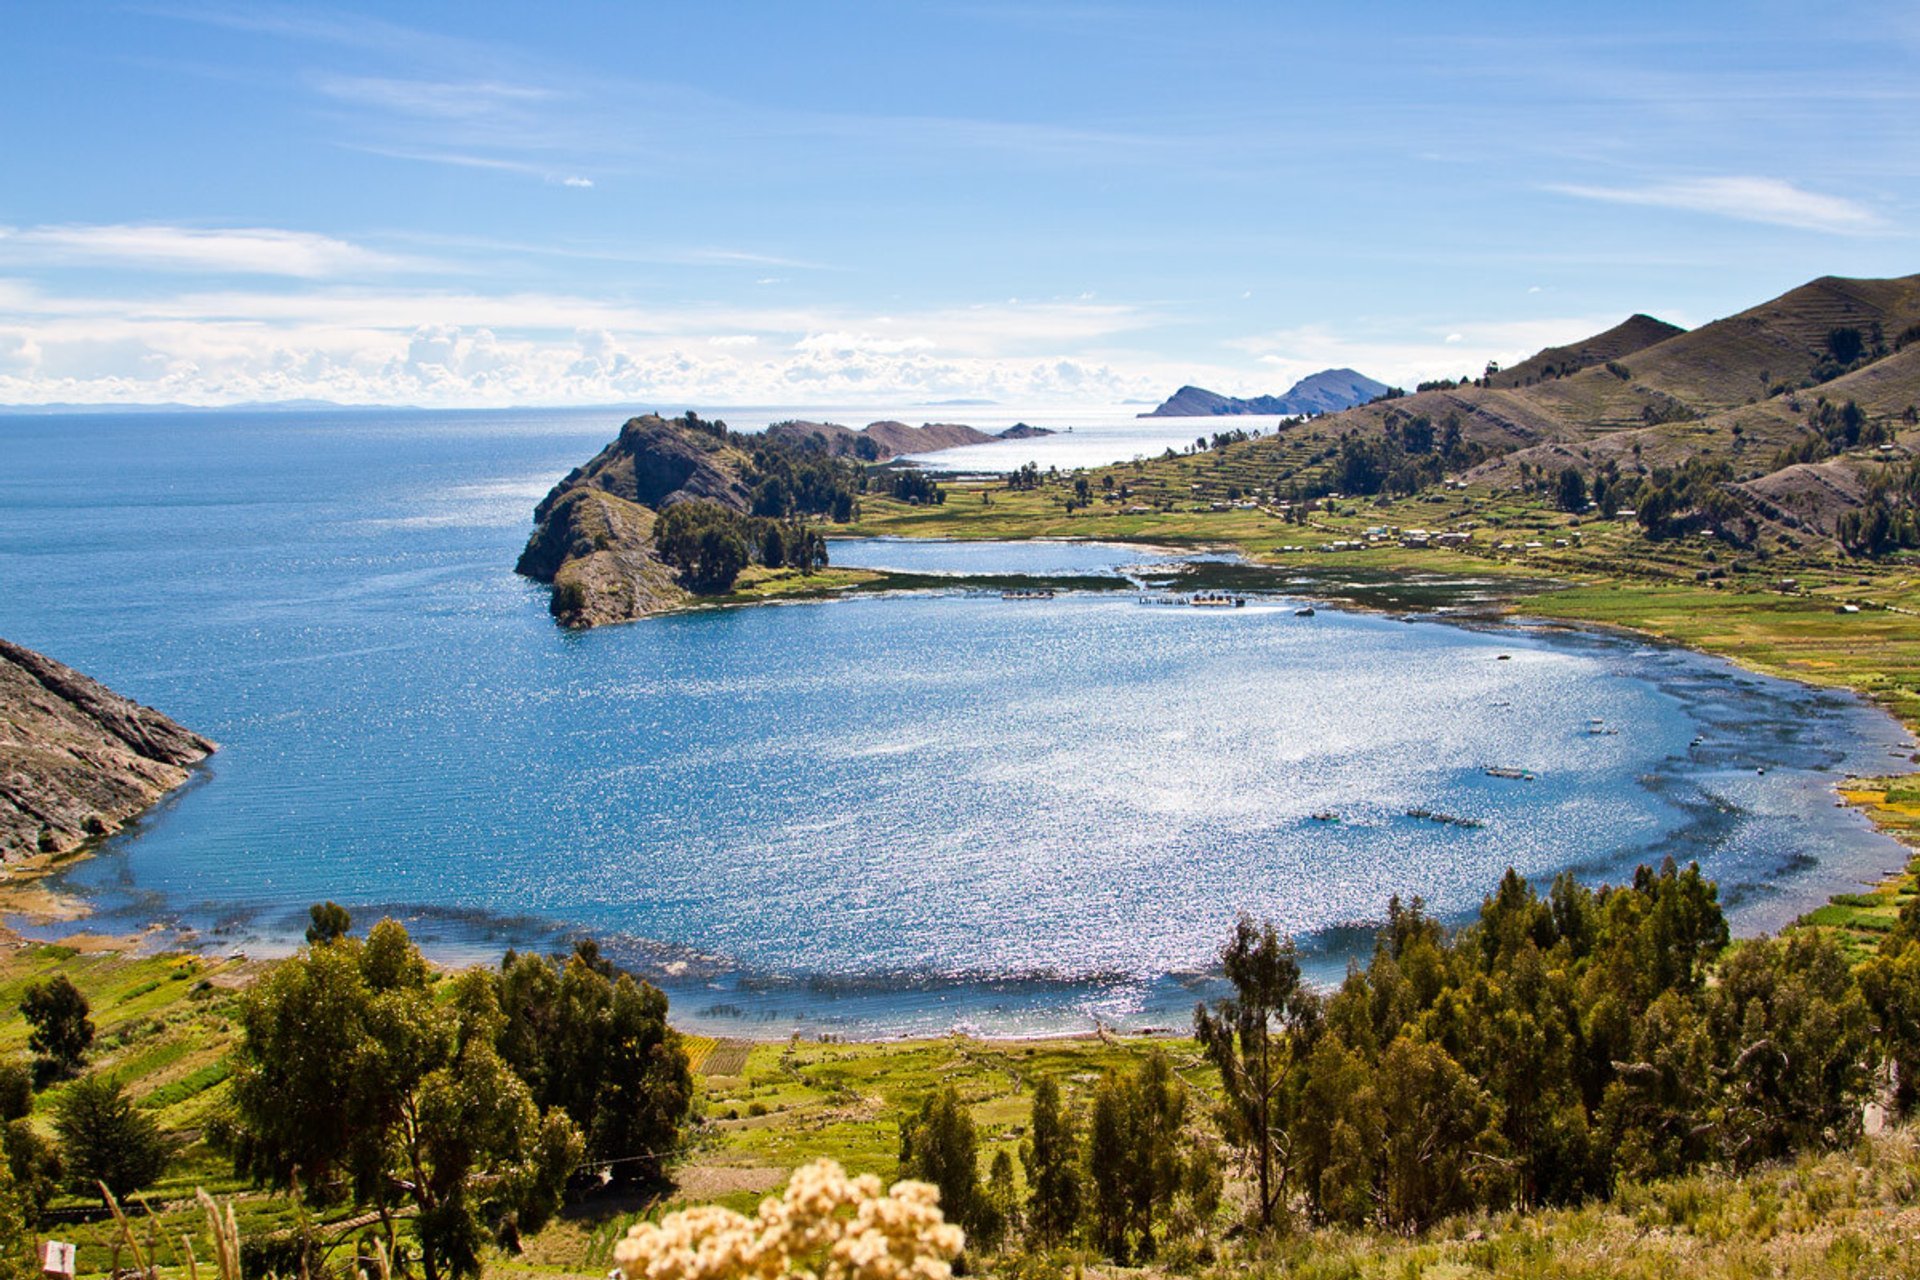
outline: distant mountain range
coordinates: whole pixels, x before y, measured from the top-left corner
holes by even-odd
[[[928,423],[916,428],[897,421],[878,421],[858,430],[839,424],[797,420],[773,423],[765,431],[768,437],[793,441],[815,440],[832,456],[853,456],[869,462],[883,462],[900,455],[931,452],[999,440],[1018,440],[1051,434],[1049,430],[1021,423],[995,434],[965,425],[949,423]]]
[[[1141,417],[1199,417],[1237,415],[1294,415],[1337,412],[1367,403],[1389,390],[1388,386],[1348,368],[1325,370],[1302,379],[1282,396],[1261,396],[1245,399],[1229,397],[1191,385],[1184,386],[1151,412],[1137,415]]]

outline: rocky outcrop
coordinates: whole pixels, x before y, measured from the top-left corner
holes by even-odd
[[[129,700],[71,668],[24,647],[0,639],[0,852],[9,860],[36,852],[64,852],[92,837],[108,835],[187,778],[191,767],[215,750],[215,743],[186,729],[159,712]]]
[[[551,611],[560,624],[575,629],[634,620],[684,604],[689,596],[656,551],[653,535],[656,512],[682,501],[707,500],[744,513],[752,500],[745,478],[749,462],[730,436],[694,418],[666,419],[647,414],[624,423],[618,437],[584,466],[574,469],[540,502],[535,511],[536,527],[518,561],[516,572],[552,586]]]
[[[625,500],[657,510],[678,501],[703,498],[742,512],[748,508],[750,496],[742,478],[743,458],[730,442],[683,419],[663,419],[656,415],[645,415],[625,422],[617,438],[585,465],[574,469],[542,500],[535,512],[536,522],[544,522],[552,508],[567,492],[584,486],[598,489]]]
[[[638,619],[685,603],[687,594],[655,551],[653,540],[654,511],[588,485],[565,492],[550,506],[521,557],[516,571],[552,585],[551,612],[562,625],[575,629]]]
[[[1325,370],[1301,379],[1283,396],[1261,396],[1243,399],[1224,396],[1192,385],[1184,386],[1158,407],[1140,417],[1195,417],[1245,415],[1295,415],[1338,412],[1370,401],[1389,390],[1387,386],[1348,368]]]

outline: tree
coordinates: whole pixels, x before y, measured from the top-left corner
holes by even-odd
[[[353,1197],[378,1209],[392,1247],[392,1211],[402,1195],[416,1208],[426,1280],[477,1275],[479,1243],[491,1237],[509,1244],[550,1216],[583,1146],[577,1129],[563,1112],[540,1113],[525,1082],[504,1063],[495,1047],[504,1026],[492,976],[474,970],[453,980],[449,999],[435,1000],[431,972],[399,924],[385,919],[362,941],[348,937],[309,948],[280,965],[243,997],[235,1052],[236,1166],[259,1179],[284,1186],[295,1179],[317,1200]]]
[[[37,1220],[59,1188],[63,1171],[61,1159],[53,1140],[39,1132],[25,1116],[7,1122],[0,1134],[5,1153],[4,1163],[22,1211],[29,1222]]]
[[[170,1158],[170,1143],[149,1113],[135,1107],[117,1082],[100,1072],[75,1081],[57,1101],[54,1123],[69,1184],[76,1194],[99,1194],[102,1185],[114,1198],[124,1198],[158,1180]]]
[[[987,1178],[981,1193],[973,1235],[984,1251],[997,1249],[1017,1223],[1019,1215],[1019,1200],[1015,1183],[1011,1156],[1003,1147],[994,1153]]]
[[[1777,941],[1763,938],[1747,942],[1728,958],[1706,1000],[1707,1020],[1721,1058],[1720,1069],[1726,1093],[1721,1134],[1724,1154],[1737,1167],[1779,1157],[1803,1147],[1841,1145],[1857,1136],[1869,1083],[1866,1065],[1872,1030],[1865,1000],[1841,951],[1826,935],[1806,929]]]
[[[306,931],[306,939],[311,945],[331,942],[347,935],[351,927],[351,916],[347,909],[330,900],[310,906],[311,923]]]
[[[528,1084],[538,1105],[563,1109],[584,1134],[589,1157],[606,1162],[613,1180],[625,1184],[657,1179],[665,1159],[673,1150],[692,1103],[692,1076],[680,1035],[667,1025],[668,998],[656,988],[617,971],[590,940],[583,940],[562,970],[546,957],[509,954],[494,983],[503,1018],[499,1041],[501,1055]]]
[[[1440,1047],[1403,1034],[1381,1058],[1378,1087],[1384,1135],[1382,1154],[1382,1204],[1387,1225],[1410,1232],[1489,1199],[1489,1184],[1500,1180],[1502,1154],[1497,1103]]]
[[[1029,1138],[1021,1146],[1021,1157],[1029,1192],[1026,1207],[1027,1227],[1031,1238],[1048,1246],[1069,1238],[1080,1218],[1082,1199],[1082,1181],[1076,1130],[1072,1114],[1062,1106],[1058,1084],[1052,1077],[1043,1077],[1035,1088]]]
[[[916,1115],[901,1125],[899,1177],[929,1182],[940,1190],[940,1203],[948,1216],[971,1232],[979,1225],[983,1207],[978,1175],[977,1136],[972,1116],[951,1084],[924,1099]]]
[[[33,1029],[29,1038],[29,1047],[44,1060],[56,1076],[68,1076],[77,1071],[93,1041],[95,1030],[90,1018],[90,1006],[85,997],[65,974],[58,974],[46,981],[34,983],[28,987],[19,1005],[20,1010]]]
[[[1880,1053],[1893,1066],[1896,1084],[1895,1107],[1903,1114],[1911,1111],[1920,1094],[1920,936],[1920,896],[1903,905],[1896,927],[1882,943],[1881,953],[1859,970],[1862,991],[1874,1016]]]
[[[5,1162],[0,1162],[0,1280],[33,1280],[40,1273],[28,1262],[32,1255],[32,1236],[29,1230],[26,1207],[17,1193],[14,1182]]]
[[[1221,954],[1222,966],[1235,994],[1218,1000],[1211,1012],[1203,1002],[1195,1010],[1196,1036],[1222,1080],[1221,1124],[1228,1140],[1241,1148],[1256,1170],[1257,1210],[1262,1227],[1271,1227],[1275,1208],[1284,1196],[1288,1157],[1287,1133],[1280,1111],[1294,1065],[1305,1060],[1319,1022],[1319,1002],[1303,984],[1293,941],[1279,939],[1273,926],[1242,915]]]
[[[1557,481],[1556,504],[1563,512],[1577,513],[1584,511],[1587,504],[1587,487],[1583,476],[1577,468],[1570,466],[1561,471]]]
[[[1093,1192],[1090,1206],[1100,1248],[1120,1263],[1133,1257],[1150,1258],[1156,1252],[1155,1217],[1166,1210],[1185,1181],[1180,1136],[1186,1117],[1187,1095],[1164,1053],[1156,1049],[1133,1073],[1110,1072],[1096,1085],[1088,1145],[1088,1165]]]
[[[398,1133],[419,1214],[417,1224],[427,1280],[436,1280],[442,1272],[459,1278],[481,1274],[481,1248],[491,1239],[515,1248],[522,1233],[537,1232],[557,1209],[566,1178],[580,1160],[584,1144],[568,1116],[556,1110],[542,1116],[525,1085],[501,1059],[493,1046],[502,1022],[490,975],[473,969],[456,978],[451,1003],[458,1022],[451,1057],[422,1080],[413,1102],[413,1120]]]
[[[22,1062],[9,1060],[0,1063],[0,1120],[10,1121],[26,1117],[32,1109],[32,1076],[30,1070]]]

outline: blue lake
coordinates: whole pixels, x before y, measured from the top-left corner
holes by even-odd
[[[390,911],[444,956],[491,955],[587,929],[670,991],[682,1022],[735,1033],[929,1031],[964,1023],[1002,1032],[1185,1024],[1220,936],[1240,909],[1270,916],[1314,946],[1324,975],[1367,938],[1390,893],[1420,894],[1449,915],[1469,911],[1505,867],[1614,880],[1663,855],[1700,859],[1745,928],[1773,928],[1813,902],[1901,863],[1900,849],[1832,800],[1839,772],[1886,772],[1913,747],[1888,717],[1851,699],[1749,675],[1718,661],[1620,638],[1531,627],[1481,627],[1323,608],[1309,620],[1280,598],[1229,612],[1143,606],[1127,591],[1018,602],[965,590],[688,614],[574,636],[550,624],[543,589],[510,573],[537,497],[614,433],[617,414],[585,412],[0,417],[0,630],[161,708],[223,744],[203,776],[61,881],[95,900],[94,929],[163,920],[219,948],[285,948],[316,898],[345,902],[363,922]],[[1165,561],[1152,549],[1061,543],[1006,545],[835,542],[834,561],[923,572],[1090,574]],[[1474,819],[1474,828],[1406,816],[1413,808]],[[1533,782],[1487,776],[1490,765],[1532,770]]]

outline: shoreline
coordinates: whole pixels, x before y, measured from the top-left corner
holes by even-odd
[[[693,1016],[675,1019],[690,1034],[770,1044],[799,1036],[833,1042],[891,1044],[965,1035],[970,1038],[1019,1042],[1152,1033],[1179,1034],[1177,1027],[1131,1027],[1132,1018],[1070,1018],[1077,1026],[1044,1026],[1025,1031],[1014,1026],[978,1026],[979,1020],[958,1015],[949,1027],[909,1026],[898,1029],[865,1025],[841,1029],[833,1023],[830,1004],[818,1007],[826,1016],[768,1019],[777,1025],[757,1026],[751,1017],[701,1016],[683,984],[640,971],[666,989],[681,987],[674,1004]],[[1341,610],[1480,629],[1555,632],[1653,643],[1683,654],[1710,658],[1745,671],[1754,668],[1723,655],[1631,627],[1562,618],[1526,606],[1540,601],[1506,599],[1466,610],[1429,610],[1309,591],[1287,593],[1324,601]],[[61,855],[43,855],[12,866],[0,884],[0,912],[16,936],[34,937],[46,926],[75,925],[93,913],[86,899],[47,887],[46,880],[96,855],[107,841],[98,841]],[[157,919],[142,927],[108,935],[85,931],[44,939],[61,944],[215,957],[237,942],[203,933],[182,933]],[[1807,894],[1791,906],[1800,920],[1865,889],[1898,893],[1911,875],[1895,870],[1877,877],[1864,875],[1831,892]],[[1865,812],[1874,829],[1910,853],[1917,846],[1855,794],[1863,773],[1856,770],[1833,779],[1826,786],[1836,801]],[[423,939],[422,949],[448,968],[495,961],[506,943],[476,945]],[[250,959],[268,963],[299,946],[292,932],[283,947],[238,942]],[[1759,673],[1807,690],[1827,691],[1834,686],[1770,672]],[[1884,705],[1841,686],[1849,698],[1888,716],[1891,725],[1905,729]],[[1170,1006],[1142,1008],[1139,1022],[1166,1023]],[[576,931],[556,924],[551,935],[556,942]],[[727,1000],[727,989],[712,989],[713,1000]],[[929,990],[929,1004],[943,998]]]

